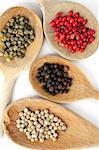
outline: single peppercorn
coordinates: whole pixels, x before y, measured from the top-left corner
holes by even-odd
[[[69,89],[72,84],[72,79],[69,75],[68,73],[69,69],[69,67],[67,66],[62,65],[53,63],[52,64],[50,63],[44,63],[44,65],[40,67],[37,71],[36,78],[41,84],[42,82],[42,86],[43,90],[51,95],[53,95],[53,96],[60,93],[68,93],[69,91]]]

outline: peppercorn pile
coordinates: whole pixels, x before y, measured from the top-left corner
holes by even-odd
[[[80,52],[84,52],[86,48],[87,45],[92,43],[94,41],[95,37],[94,38],[95,30],[91,29],[88,27],[86,27],[86,25],[88,21],[89,20],[83,18],[83,16],[82,18],[78,12],[74,13],[72,10],[68,12],[68,15],[65,15],[61,12],[60,12],[56,14],[56,18],[50,22],[51,29],[54,31],[54,38],[57,43],[61,46],[67,49],[72,53]]]
[[[62,65],[58,64],[45,63],[43,66],[38,69],[36,77],[39,82],[42,83],[42,87],[45,91],[51,95],[53,95],[53,96],[60,93],[62,94],[63,93],[67,93],[69,92],[69,88],[72,84],[72,78],[68,76],[69,67],[67,66]]]
[[[37,110],[34,112],[33,112],[27,108],[26,108],[21,112],[19,114],[19,119],[16,120],[16,125],[20,132],[25,133],[28,139],[32,141],[30,142],[38,141],[43,142],[47,139],[51,139],[55,142],[57,140],[58,136],[57,130],[65,131],[67,127],[67,125],[65,125],[65,124],[60,118],[49,112],[50,111],[46,109],[44,110]]]
[[[16,57],[23,58],[25,56],[26,50],[26,49],[31,43],[33,41],[35,37],[34,29],[31,26],[29,22],[29,19],[23,16],[22,16],[19,15],[14,17],[9,20],[4,28],[1,32],[1,33],[4,38],[3,37],[2,41],[4,44],[3,50],[2,48],[1,51],[2,56],[4,56],[8,62]]]

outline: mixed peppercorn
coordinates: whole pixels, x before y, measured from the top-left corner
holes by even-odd
[[[35,36],[34,30],[31,26],[29,22],[29,19],[23,16],[21,16],[19,15],[14,17],[9,20],[4,28],[1,32],[2,36],[3,36],[2,40],[3,44],[3,48],[1,50],[0,57],[1,55],[5,57],[8,62],[16,57],[23,58],[25,56],[26,50],[26,49],[31,43],[34,40]]]
[[[90,44],[95,40],[94,33],[95,35],[95,30],[92,29],[88,27],[86,27],[86,25],[88,21],[89,20],[83,18],[83,16],[82,18],[78,12],[74,13],[71,9],[66,16],[61,12],[59,12],[56,14],[56,18],[50,22],[51,29],[54,31],[54,38],[57,43],[61,46],[67,49],[71,52],[73,53],[80,52],[84,52],[88,44]]]
[[[69,67],[67,66],[62,65],[53,63],[44,63],[44,65],[40,67],[37,71],[37,73],[36,77],[39,82],[42,83],[42,88],[48,93],[54,96],[55,95],[60,93],[60,94],[64,93],[68,93],[70,89],[69,88],[72,84],[72,79],[69,75],[68,73],[69,69]]]
[[[65,124],[61,119],[50,112],[49,111],[48,109],[40,110],[35,110],[34,112],[30,110],[28,109],[30,108],[25,108],[24,110],[19,113],[19,117],[16,121],[16,126],[19,130],[20,132],[25,133],[28,139],[32,141],[30,142],[38,141],[43,142],[47,139],[51,139],[55,142],[57,140],[59,133],[58,135],[57,130],[64,131],[67,129],[67,125],[65,125]]]

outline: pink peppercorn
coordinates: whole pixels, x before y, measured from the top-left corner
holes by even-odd
[[[56,18],[50,22],[50,26],[51,28],[54,32],[54,38],[57,43],[61,46],[67,49],[68,48],[71,53],[81,52],[81,54],[85,50],[87,45],[91,43],[95,40],[95,37],[93,35],[95,34],[95,30],[89,28],[84,25],[86,25],[88,21],[82,17],[80,15],[77,11],[75,14],[72,10],[70,10],[67,15],[65,15],[61,12],[59,12],[56,14]]]

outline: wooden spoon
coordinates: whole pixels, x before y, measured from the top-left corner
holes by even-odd
[[[56,0],[38,0],[39,4],[40,2],[41,9],[43,13],[43,17],[44,23],[43,21],[44,31],[45,35],[48,41],[57,53],[64,57],[68,59],[73,60],[83,59],[88,57],[93,54],[96,50],[99,44],[99,28],[98,23],[96,19],[92,13],[84,6],[78,3],[71,2],[65,1],[67,2],[60,2]],[[87,46],[86,50],[82,53],[78,52],[76,53],[72,53],[67,49],[60,46],[55,42],[54,37],[53,31],[51,29],[49,24],[51,20],[53,20],[55,18],[55,14],[58,12],[64,12],[66,14],[71,10],[73,10],[75,12],[79,12],[81,16],[88,20],[88,22],[86,26],[91,28],[95,30],[96,31],[95,35],[95,39],[94,42],[93,42]]]
[[[0,136],[2,133],[2,126],[3,112],[6,106],[9,102],[13,85],[15,81],[15,80],[22,71],[29,66],[32,62],[37,56],[39,52],[42,45],[43,39],[43,35],[42,26],[41,22],[39,18],[35,12],[27,9],[28,8],[20,7],[14,7],[9,9],[5,12],[4,12],[0,18],[0,31],[1,31],[9,20],[10,19],[14,16],[18,15],[22,15],[28,18],[32,27],[34,28],[36,36],[34,40],[28,48],[27,47],[26,55],[23,59],[19,59],[13,60],[10,62],[9,63],[5,61],[6,60],[2,57],[0,57],[0,70],[2,73],[4,77],[4,80],[2,90],[2,94],[0,102]]]
[[[90,83],[86,78],[84,74],[74,65],[68,61],[63,58],[62,58],[58,56],[53,56],[49,55],[44,57],[43,57],[39,59],[33,63],[31,68],[30,71],[29,76],[32,87],[34,88],[39,95],[47,99],[55,102],[62,103],[72,102],[86,98],[90,98],[90,97],[94,98],[99,99],[99,92],[98,92],[92,87]],[[38,68],[40,68],[45,63],[47,62],[50,63],[54,63],[63,64],[64,66],[68,65],[70,69],[69,70],[69,76],[73,78],[73,83],[71,87],[70,86],[70,90],[69,93],[59,94],[58,94],[54,96],[51,95],[43,90],[42,85],[43,84],[40,84],[36,77],[37,72]]]
[[[79,148],[95,146],[98,146],[99,144],[99,129],[87,121],[81,118],[77,115],[68,110],[61,106],[55,103],[47,101],[40,99],[33,99],[27,98],[15,102],[9,106],[8,107],[5,112],[4,115],[4,128],[6,133],[9,137],[12,140],[17,144],[33,149],[44,150],[53,149],[57,150],[58,149],[62,149]],[[40,110],[47,109],[54,114],[62,119],[68,126],[67,130],[64,132],[62,132],[60,131],[58,139],[55,143],[51,140],[47,140],[43,143],[37,142],[32,143],[31,141],[27,139],[26,135],[20,132],[19,131],[16,126],[16,121],[18,118],[18,113],[24,109],[26,107],[27,107],[31,110],[34,111],[38,109]]]

